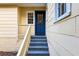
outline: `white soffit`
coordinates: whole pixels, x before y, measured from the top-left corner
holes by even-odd
[[[20,3],[16,5],[19,5],[17,6],[26,7],[39,7],[46,6],[46,3]]]
[[[46,6],[46,3],[0,3],[0,5],[16,5],[20,7],[42,7]]]

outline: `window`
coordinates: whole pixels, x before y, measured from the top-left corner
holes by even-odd
[[[28,24],[33,24],[33,13],[31,12],[29,13],[28,14]]]
[[[70,5],[72,4],[68,3],[56,3],[55,6],[55,22],[61,20],[66,17],[70,15],[71,10]]]
[[[66,3],[59,3],[58,6],[59,10],[58,8],[59,13],[58,16],[59,17],[65,13],[66,11]]]

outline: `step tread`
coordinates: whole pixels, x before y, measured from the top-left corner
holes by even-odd
[[[47,43],[29,43],[32,44],[40,44],[43,45],[41,44],[47,45]]]
[[[48,48],[48,46],[29,46],[29,48]]]
[[[36,41],[34,40],[39,41],[41,41],[39,40],[44,41],[48,41],[45,39],[30,39]]]
[[[43,46],[41,45],[46,46],[47,46],[47,43],[30,43],[30,46]]]
[[[28,51],[28,54],[48,54],[50,52],[46,51]]]
[[[47,45],[47,42],[35,42],[31,42],[31,44],[41,44],[42,43],[42,44],[46,43]]]
[[[49,54],[28,54],[25,56],[49,56]]]

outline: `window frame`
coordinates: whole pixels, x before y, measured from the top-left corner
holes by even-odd
[[[58,12],[59,11],[58,8],[59,8],[58,5],[60,3],[55,3],[55,18],[54,23],[55,23],[62,20],[63,19],[71,15],[71,3],[66,3],[66,9],[65,7],[66,11],[63,15],[62,14],[59,18],[58,15],[59,15]]]
[[[26,14],[27,18],[27,22],[26,20],[27,25],[34,25],[35,19],[35,12],[33,11],[27,11],[27,16]],[[28,21],[28,13],[33,13],[33,24],[29,24]]]

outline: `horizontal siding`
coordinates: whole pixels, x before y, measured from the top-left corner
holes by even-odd
[[[76,34],[75,31],[76,31],[75,28],[75,18],[71,18],[73,19],[70,19],[61,23],[53,25],[50,25],[47,27],[51,29],[48,29],[49,31],[54,32],[66,34],[71,35],[75,35]],[[48,23],[51,24],[52,24],[52,20],[51,22]],[[54,30],[49,30],[52,29]]]
[[[50,33],[46,33],[49,34],[49,36],[47,36],[48,38],[47,39],[51,38],[50,39],[49,41],[48,39],[48,43],[52,45],[49,46],[50,49],[52,46],[52,49],[49,51],[54,54],[54,53],[50,51],[53,49],[55,49],[59,55],[68,55],[66,56],[71,55],[79,55],[79,38],[74,37],[66,35],[59,34],[51,32],[48,32]],[[50,34],[51,34],[52,35],[50,35]],[[51,46],[51,47],[50,47],[50,46]]]
[[[79,16],[77,17],[76,18],[76,36],[79,36]]]
[[[15,40],[16,39],[18,38],[12,37],[10,38],[0,38],[1,39],[0,42],[0,51],[9,51],[7,52],[12,51],[16,51],[16,46],[17,44]]]
[[[53,21],[54,19],[55,21],[55,4],[46,4],[48,5],[47,10],[47,16],[46,14],[47,18],[46,21],[47,19],[46,24],[46,33],[48,41],[49,48],[50,54],[50,55],[57,56],[55,55],[66,56],[75,55],[79,55],[79,45],[78,47],[79,43],[79,15],[78,17],[79,13],[79,10],[78,12],[79,6],[76,5],[79,5],[79,4],[77,4],[73,3],[72,5],[71,12],[71,16],[70,16],[66,18],[61,21],[54,24]]]
[[[0,51],[16,51],[17,44],[18,34],[18,25],[17,20],[18,22],[17,17],[17,8],[15,7],[11,8],[13,7],[9,8],[11,7],[6,8],[4,7],[5,8],[0,8],[0,43],[1,41],[0,46]]]

